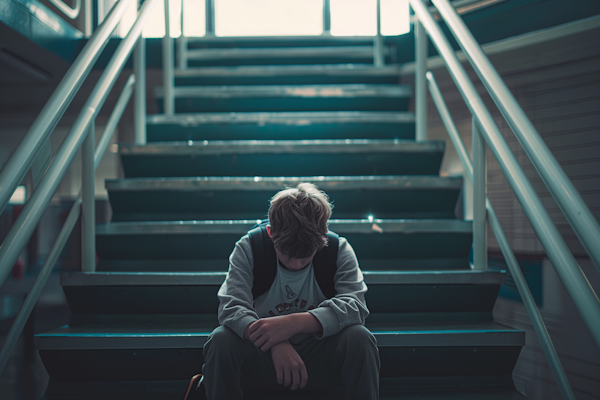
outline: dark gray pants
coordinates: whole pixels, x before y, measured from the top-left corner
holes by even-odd
[[[345,328],[337,334],[318,341],[312,336],[292,344],[304,362],[308,373],[307,386],[300,391],[318,390],[336,385],[341,381],[346,390],[345,399],[376,400],[379,396],[379,374],[380,364],[376,339],[368,329],[361,325],[354,325]],[[287,389],[282,385],[278,384],[270,350],[266,352],[243,340],[231,329],[221,326],[213,331],[204,347],[205,364],[202,369],[208,400],[243,399],[243,388],[266,390],[266,391]]]

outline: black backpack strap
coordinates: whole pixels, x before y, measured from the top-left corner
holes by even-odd
[[[339,235],[330,231],[328,233],[328,245],[316,253],[313,259],[313,266],[315,278],[323,293],[328,299],[333,297],[337,294],[335,287],[334,277],[337,270],[337,259],[339,244]]]
[[[253,271],[254,282],[252,292],[254,299],[265,293],[269,290],[275,280],[277,269],[276,255],[274,246],[271,239],[268,234],[266,228],[268,221],[264,221],[256,227],[250,230],[248,234],[250,238],[253,255],[254,266]]]

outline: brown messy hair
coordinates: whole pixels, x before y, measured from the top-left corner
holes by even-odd
[[[275,246],[278,250],[292,258],[305,258],[327,245],[327,223],[331,215],[333,206],[329,201],[327,194],[319,190],[313,183],[301,183],[296,187],[282,190],[272,197],[268,214],[270,222],[272,239]]]

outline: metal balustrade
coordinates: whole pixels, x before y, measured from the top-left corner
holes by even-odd
[[[133,0],[120,0],[112,9],[95,34],[88,42],[67,72],[28,131],[3,168],[0,172],[0,212],[3,211],[15,189],[22,180],[42,147],[64,113],[97,59],[106,45],[111,34],[123,16],[128,6]],[[4,273],[0,267],[0,283],[5,279]]]
[[[600,273],[600,225],[560,165],[506,85],[492,65],[448,0],[432,0],[452,33],[512,130],[570,224]]]
[[[543,321],[486,193],[485,166],[485,142],[489,146],[552,262],[598,346],[600,347],[600,302],[549,216],[456,56],[451,46],[422,0],[408,0],[415,13],[416,68],[415,73],[416,141],[427,141],[427,86],[462,163],[467,177],[473,182],[474,224],[474,269],[487,269],[486,218],[499,244],[547,358],[562,395],[566,400],[575,398]],[[18,314],[0,353],[0,374],[4,367],[35,303],[79,216],[83,223],[83,271],[93,272],[95,268],[94,174],[134,89],[134,135],[136,144],[146,144],[145,44],[140,32],[159,0],[145,0],[132,29],[119,45],[36,190],[26,205],[0,248],[0,285],[5,281],[11,269],[37,224],[80,147],[83,154],[82,190],[72,207],[64,225]],[[433,0],[434,5],[467,56],[571,224],[596,266],[600,269],[600,229],[598,223],[541,139],[448,0]],[[119,0],[79,55],[22,141],[0,173],[0,213],[5,206],[80,87],[132,0]],[[431,38],[473,116],[473,163],[469,158],[431,72],[427,72],[427,34]],[[98,145],[94,146],[94,120],[135,46],[134,74],[129,77],[112,113]],[[165,35],[163,39],[163,65],[164,115],[173,115],[175,111],[174,92],[174,39],[170,37],[168,0],[163,0],[165,11]],[[377,25],[378,33],[374,38],[374,66],[384,66],[383,40],[380,31],[380,13],[378,0]],[[178,41],[178,68],[187,69],[187,40],[184,35],[182,18],[182,33]],[[207,36],[214,36],[214,1],[206,0]],[[325,0],[323,14],[325,35],[330,27],[329,1]]]
[[[573,300],[583,320],[596,343],[600,348],[600,301],[573,256],[507,144],[503,136],[457,58],[453,49],[422,0],[408,0],[415,13],[416,47],[417,52],[415,74],[417,107],[426,106],[424,89],[421,83],[427,78],[432,97],[444,124],[458,153],[467,176],[473,182],[474,225],[473,229],[474,243],[474,268],[487,268],[486,217],[489,222],[514,279],[563,398],[574,399],[574,395],[540,314],[525,281],[521,270],[501,228],[496,215],[486,195],[485,166],[485,141],[488,144],[525,212],[555,269]],[[600,229],[597,221],[510,92],[448,0],[432,0],[435,6],[474,68],[559,205],[595,264],[599,266]],[[428,33],[473,117],[473,165],[470,160],[441,95],[431,72],[425,73],[424,61],[419,54],[419,49],[426,46],[426,39],[419,32],[421,24]],[[419,123],[426,124],[425,119],[417,117],[417,132],[426,131],[426,127],[419,128]],[[418,115],[426,114],[426,110],[417,110]]]
[[[50,0],[51,3],[55,6],[69,18],[74,19],[78,17],[80,13],[81,9],[81,0],[76,0],[76,3],[74,8],[72,8],[66,4],[61,0]]]
[[[534,329],[539,339],[543,350],[548,360],[553,375],[557,382],[563,398],[568,399],[575,399],[574,395],[551,339],[525,279],[522,271],[511,248],[489,199],[483,190],[485,206],[484,213],[486,212],[491,227],[525,307],[532,321]],[[479,151],[475,151],[475,138],[481,135],[476,125],[477,121],[473,120],[473,155],[479,153],[479,163],[472,162],[457,130],[436,82],[432,72],[427,72],[427,78],[430,92],[435,105],[448,134],[456,150],[466,175],[474,187],[478,187],[480,196],[485,183],[476,180],[477,169],[484,171],[486,160],[482,160],[481,153],[486,153],[480,138],[477,144]],[[483,262],[487,263],[485,253],[479,252],[479,256],[474,254],[474,264]],[[479,218],[479,223],[485,230],[485,214],[482,218],[479,212],[474,212],[474,217]],[[475,249],[482,244],[475,243],[477,229],[474,225],[473,233]],[[480,179],[485,175],[480,173]],[[474,201],[474,205],[480,201]]]
[[[0,248],[0,285],[5,281],[11,269],[44,213],[79,148],[82,148],[82,190],[72,207],[65,223],[12,326],[0,353],[0,374],[4,368],[23,328],[77,220],[81,214],[83,235],[82,252],[82,270],[92,273],[95,269],[95,171],[107,147],[136,84],[136,108],[145,101],[145,73],[137,79],[131,74],[121,93],[97,147],[95,147],[95,119],[137,43],[136,71],[145,71],[144,54],[144,42],[141,38],[142,30],[154,8],[161,0],[146,0],[140,9],[138,17],[128,34],[120,43],[57,152],[36,190],[26,204]],[[42,145],[48,138],[76,93],[132,0],[120,0],[113,8],[71,67],[30,129],[0,173],[0,205],[3,209],[14,190],[33,162]],[[145,127],[145,109],[143,109],[143,118],[134,120]]]

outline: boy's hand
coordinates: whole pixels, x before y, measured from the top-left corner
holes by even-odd
[[[291,315],[286,316],[280,316],[261,319],[249,325],[249,337],[252,342],[263,351],[266,351],[276,344],[288,340],[297,333],[299,333],[298,326],[290,319]]]
[[[284,384],[286,387],[291,385],[290,389],[293,390],[305,388],[308,380],[308,376],[304,362],[290,343],[287,340],[280,343],[275,344],[271,349],[272,358],[277,376],[277,382],[280,384]]]
[[[257,322],[259,321],[257,320],[247,325],[244,331],[244,339],[248,341],[251,341],[250,336],[249,330],[251,326]]]

